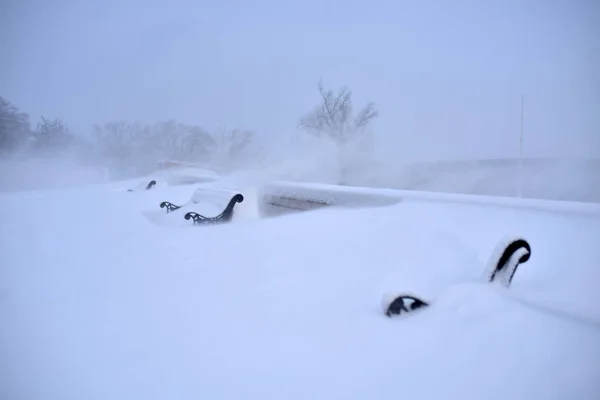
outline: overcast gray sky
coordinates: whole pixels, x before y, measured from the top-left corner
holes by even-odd
[[[172,118],[212,129],[218,126],[249,128],[268,135],[291,135],[300,116],[318,102],[315,84],[321,76],[333,88],[346,84],[352,89],[357,106],[373,99],[381,114],[374,128],[390,150],[407,159],[514,157],[518,151],[521,93],[525,96],[525,155],[579,157],[600,156],[600,2],[596,0],[345,0],[232,0],[202,1],[108,0],[104,1],[4,0],[0,6],[1,62],[0,94],[33,116],[62,117],[74,130],[88,130],[92,123],[121,119],[152,121]]]

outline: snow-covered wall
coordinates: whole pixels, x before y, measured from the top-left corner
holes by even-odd
[[[522,162],[512,159],[492,160],[428,163],[407,165],[401,169],[396,183],[392,182],[388,187],[413,190],[449,192],[495,196],[511,196],[537,199],[600,202],[600,159],[588,160],[527,159]],[[367,182],[356,182],[361,185]]]
[[[347,170],[345,185],[352,186],[455,193],[557,200],[593,202],[600,202],[600,159],[580,160],[526,159],[521,162],[516,159],[493,159],[488,160],[426,162],[419,163],[383,162],[357,163]],[[331,184],[340,184],[339,177],[331,170],[333,167],[318,160],[307,160],[301,174],[296,167],[295,173],[288,173],[283,167],[277,179],[287,181],[317,182]],[[313,168],[308,167],[315,164]]]
[[[328,206],[353,207],[379,207],[409,201],[443,203],[456,203],[507,208],[515,208],[600,217],[600,203],[531,199],[512,197],[463,194],[432,192],[355,187],[310,183],[286,182],[273,182],[260,188],[259,193],[261,208],[260,213],[265,216],[272,216],[291,212],[311,210]]]

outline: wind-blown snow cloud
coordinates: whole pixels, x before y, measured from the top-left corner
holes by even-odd
[[[599,5],[592,1],[510,1],[484,3],[466,0],[449,3],[381,1],[374,3],[363,0],[282,2],[272,0],[249,2],[226,0],[218,2],[115,0],[101,3],[35,2],[25,0],[4,4],[0,24],[5,71],[0,78],[0,93],[34,116],[47,115],[63,118],[77,131],[87,131],[91,124],[124,118],[151,122],[170,118],[212,129],[218,126],[243,127],[260,132],[276,140],[295,131],[298,118],[318,102],[315,84],[321,76],[333,87],[349,84],[358,102],[373,100],[380,112],[375,128],[389,155],[404,160],[504,157],[518,156],[521,96],[525,97],[525,156],[591,157],[600,154],[600,51]]]

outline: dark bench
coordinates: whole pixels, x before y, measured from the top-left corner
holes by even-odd
[[[506,287],[510,287],[515,273],[520,264],[526,263],[529,259],[531,255],[531,247],[529,243],[526,239],[519,237],[514,238],[510,237],[506,237],[497,244],[488,261],[484,277],[490,282],[498,281]]]
[[[206,224],[228,222],[230,221],[232,217],[235,204],[243,202],[244,198],[243,195],[238,193],[232,197],[222,213],[214,217],[207,217],[195,212],[189,212],[185,214],[184,218],[187,220],[192,219],[195,224]]]
[[[156,182],[155,180],[151,180],[147,185],[145,189],[146,190],[150,190],[155,184],[156,186]],[[136,190],[130,189],[128,189],[128,192],[133,192]]]
[[[176,210],[182,207],[166,201],[164,201],[160,203],[160,208],[166,208],[167,212],[168,213]]]
[[[530,259],[531,253],[531,247],[528,241],[521,237],[506,237],[497,244],[489,259],[484,272],[485,281],[492,283],[498,282],[506,288],[510,287],[516,271],[520,264],[526,263]],[[394,315],[405,314],[421,308],[428,307],[430,303],[416,296],[409,294],[387,294],[383,296],[382,305],[388,318]]]
[[[232,218],[235,205],[244,201],[244,195],[235,191],[225,189],[197,188],[189,202],[181,206],[172,203],[168,201],[164,201],[160,203],[160,208],[165,208],[168,213],[184,208],[193,210],[186,212],[184,216],[185,220],[192,220],[194,224],[209,224],[229,222]],[[213,210],[206,210],[207,206]],[[204,210],[200,210],[204,207]]]

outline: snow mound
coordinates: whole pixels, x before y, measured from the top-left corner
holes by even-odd
[[[403,397],[414,399],[596,399],[600,366],[600,328],[580,321],[600,321],[599,219],[577,215],[459,204],[404,202],[388,207],[318,211],[223,225],[209,229],[170,229],[150,223],[141,213],[165,201],[188,202],[196,186],[160,188],[131,195],[101,186],[56,191],[0,194],[0,397],[36,399],[132,399],[136,398],[211,399],[371,399]],[[481,271],[501,235],[516,231],[531,242],[536,255],[519,270],[509,289],[481,283]],[[436,304],[413,318],[398,320],[386,318],[379,310],[381,294],[391,287],[434,299]]]

